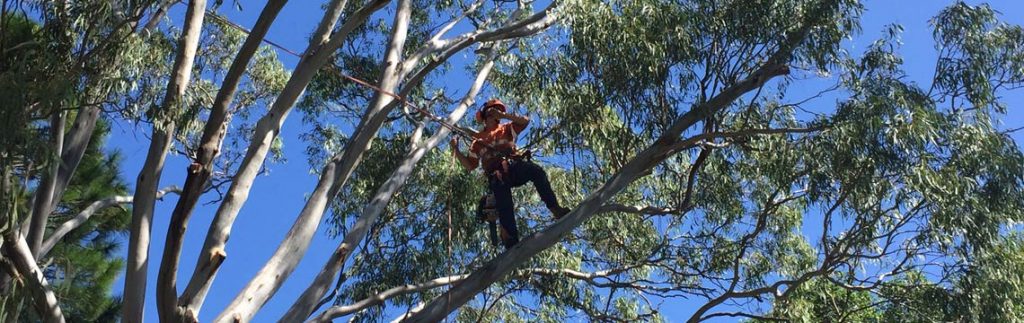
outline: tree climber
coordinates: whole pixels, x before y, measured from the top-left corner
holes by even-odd
[[[471,171],[481,165],[488,180],[488,187],[494,196],[501,226],[501,239],[507,249],[518,243],[519,235],[515,219],[514,204],[511,189],[532,181],[541,199],[557,220],[571,210],[560,206],[548,179],[546,172],[529,158],[529,153],[522,154],[517,151],[515,142],[517,134],[523,131],[530,121],[527,117],[508,113],[505,105],[495,98],[485,102],[476,114],[476,120],[484,125],[483,129],[475,134],[469,149],[471,153],[467,156],[460,151],[458,137],[453,136],[450,144],[453,154],[467,171]],[[511,122],[500,123],[503,118]]]

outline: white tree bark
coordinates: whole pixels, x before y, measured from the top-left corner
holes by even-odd
[[[649,147],[638,154],[624,166],[598,190],[593,193],[570,213],[550,227],[527,238],[483,266],[463,282],[430,301],[422,310],[407,319],[411,322],[434,322],[439,321],[464,304],[485,288],[506,275],[541,251],[554,245],[563,237],[598,212],[601,206],[629,184],[678,150],[674,149],[681,133],[709,115],[725,108],[741,95],[757,88],[773,77],[788,74],[789,70],[785,64],[789,59],[791,52],[806,36],[810,24],[806,24],[800,31],[790,36],[777,52],[770,57],[763,66],[746,78],[727,88],[707,102],[697,106],[676,120],[668,130]]]
[[[122,313],[122,322],[142,322],[148,267],[148,257],[152,220],[156,193],[167,152],[173,143],[175,123],[166,116],[175,114],[170,110],[176,109],[191,79],[192,69],[205,15],[206,0],[192,0],[189,4],[182,33],[178,42],[178,48],[172,73],[160,110],[156,115],[163,115],[163,120],[155,120],[152,139],[143,168],[138,176],[133,202],[133,209],[124,292],[124,301]]]
[[[358,152],[356,158],[343,159],[341,163],[330,162],[324,169],[316,188],[283,241],[267,263],[216,319],[217,323],[231,320],[248,322],[290,275],[307,250],[312,237],[316,231],[330,197],[334,196],[357,163],[362,154],[368,147],[384,119],[379,117],[384,109],[393,99],[381,93],[377,93],[372,104],[357,127],[355,137],[346,149],[345,156],[354,151]],[[390,40],[384,59],[386,63],[381,79],[380,88],[392,93],[399,82],[399,65],[406,39],[412,10],[410,0],[400,0],[394,19]]]
[[[435,148],[451,133],[448,128],[442,127],[432,136],[423,142],[416,141],[412,143],[413,148],[389,177],[387,181],[377,190],[372,200],[364,209],[362,213],[336,250],[311,284],[296,301],[280,321],[285,322],[294,322],[306,319],[315,309],[316,305],[328,290],[333,279],[343,266],[355,245],[364,238],[369,228],[376,220],[391,200],[412,174],[415,167],[425,154]],[[485,63],[481,68],[474,82],[467,93],[456,108],[445,121],[449,124],[457,124],[466,113],[485,82],[494,64],[493,61],[497,52],[493,52],[485,58]]]
[[[4,237],[3,247],[6,251],[5,254],[11,257],[11,261],[23,279],[28,289],[32,294],[33,304],[39,316],[44,322],[51,323],[60,323],[65,322],[61,309],[57,300],[41,270],[37,265],[24,236],[13,230]]]
[[[353,304],[341,306],[334,306],[330,308],[307,322],[332,322],[334,319],[360,311],[373,306],[381,304],[390,299],[397,296],[429,290],[438,287],[453,284],[460,282],[470,276],[467,274],[437,278],[426,282],[395,287],[362,300]],[[301,322],[299,321],[291,321],[281,320],[281,322]]]
[[[29,220],[31,224],[27,234],[27,240],[31,253],[35,254],[42,244],[45,229],[52,211],[51,207],[54,194],[56,189],[61,161],[60,155],[63,148],[64,133],[65,113],[61,111],[55,111],[51,119],[51,125],[50,132],[54,146],[54,155],[56,157],[51,159],[47,172],[41,180],[34,195],[34,201]]]
[[[412,293],[420,292],[447,285],[456,284],[468,278],[470,274],[464,274],[438,278],[425,282],[394,287],[349,305],[339,306],[333,306],[308,322],[329,322],[340,317],[361,311],[372,306],[381,304],[394,297]],[[526,278],[533,275],[544,276],[562,276],[595,284],[597,278],[606,278],[629,270],[632,267],[626,267],[593,272],[582,272],[570,269],[529,268],[517,271],[514,275],[520,278]]]
[[[380,9],[390,1],[384,0],[372,1],[353,13],[334,35],[330,33],[340,16],[346,1],[334,0],[330,4],[326,13],[300,62],[267,114],[259,120],[242,163],[228,191],[218,209],[207,233],[203,248],[181,302],[192,308],[199,309],[214,279],[220,264],[226,256],[225,246],[234,221],[247,198],[253,182],[261,167],[272,142],[277,135],[287,115],[312,78],[353,30],[364,23],[370,15]]]
[[[203,192],[212,173],[214,161],[219,152],[228,128],[229,109],[246,68],[261,44],[266,33],[287,0],[273,0],[266,4],[260,16],[236,55],[221,85],[204,128],[196,158],[188,169],[182,195],[178,200],[172,214],[166,237],[165,247],[158,276],[157,293],[164,301],[159,311],[163,321],[196,321],[201,302],[194,303],[195,298],[187,297],[180,300],[176,299],[177,287],[177,271],[184,233],[193,210]]]
[[[57,227],[44,242],[35,256],[37,261],[43,259],[54,246],[63,239],[65,235],[69,233],[83,224],[94,214],[99,211],[108,207],[116,205],[129,204],[133,202],[133,196],[114,196],[100,200],[94,202],[77,214],[76,216]],[[155,198],[160,199],[168,193],[179,193],[182,191],[174,185],[160,190],[156,193]]]
[[[96,106],[89,105],[80,107],[74,123],[62,142],[61,163],[58,171],[54,190],[49,208],[51,211],[56,209],[57,205],[61,200],[91,140],[94,129],[99,118],[100,108]]]

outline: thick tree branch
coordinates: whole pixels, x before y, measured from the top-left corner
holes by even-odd
[[[175,4],[181,2],[181,0],[164,0],[157,6],[157,10],[152,14],[147,22],[143,27],[141,31],[145,36],[152,31],[166,15],[167,11]]]
[[[100,107],[96,105],[82,105],[79,109],[74,123],[68,132],[62,144],[61,161],[58,171],[53,196],[49,208],[50,211],[55,210],[58,204],[62,199],[71,179],[78,167],[92,138],[94,129],[99,117]]]
[[[228,127],[229,109],[246,68],[258,49],[267,31],[287,1],[283,0],[274,0],[267,3],[232,63],[216,96],[208,119],[204,128],[196,158],[188,169],[183,191],[173,211],[168,229],[159,275],[158,294],[167,299],[165,305],[175,309],[164,309],[164,319],[195,321],[202,302],[197,293],[183,295],[181,301],[177,301],[171,296],[177,293],[176,276],[184,233],[193,210],[210,178],[213,171],[214,161],[219,152]]]
[[[25,283],[32,295],[33,303],[39,316],[45,322],[52,323],[65,322],[62,311],[57,300],[41,270],[37,265],[35,260],[24,237],[16,232],[16,230],[12,230],[4,237],[5,241],[2,246],[5,250],[4,254],[10,256],[14,266],[24,279]]]
[[[414,145],[412,150],[406,156],[400,164],[391,174],[386,182],[376,191],[375,196],[365,208],[334,253],[311,284],[297,300],[281,321],[292,322],[306,319],[315,309],[317,302],[326,294],[331,282],[344,265],[355,245],[362,241],[369,229],[411,175],[415,167],[425,154],[435,148],[449,135],[450,129],[442,127],[421,145]],[[451,112],[445,122],[449,124],[456,124],[466,113],[469,107],[473,105],[474,99],[483,86],[494,64],[494,60],[497,52],[492,52],[489,56],[484,58],[484,62],[474,82],[455,110]]]
[[[193,274],[183,295],[192,307],[198,308],[212,284],[220,264],[226,256],[225,246],[233,224],[242,206],[246,201],[252,185],[261,168],[272,143],[277,136],[287,116],[295,103],[313,77],[353,30],[364,23],[374,13],[390,1],[379,0],[371,1],[353,13],[334,35],[328,35],[339,20],[347,0],[334,0],[329,5],[315,35],[311,39],[310,44],[285,86],[271,107],[269,112],[258,121],[242,162],[232,181],[229,189],[219,207],[211,224]]]
[[[139,173],[133,201],[133,209],[124,292],[124,304],[122,314],[122,322],[142,322],[147,277],[151,226],[157,190],[166,156],[172,144],[176,126],[174,118],[191,79],[193,65],[205,15],[206,0],[193,0],[189,2],[184,26],[178,42],[178,50],[169,83],[161,105],[155,114],[152,139],[143,168]],[[169,293],[157,293],[158,310],[162,313],[173,306],[173,290]],[[172,295],[171,299],[167,299],[167,294]]]
[[[33,206],[28,220],[31,224],[27,234],[27,240],[31,253],[34,254],[38,251],[42,243],[49,217],[52,212],[51,206],[58,180],[58,175],[60,167],[60,154],[63,146],[64,138],[64,128],[66,113],[58,111],[52,115],[50,125],[50,133],[53,144],[54,153],[47,171],[42,178],[38,187],[35,192],[34,197]]]
[[[249,321],[289,276],[304,255],[317,228],[329,198],[335,196],[361,158],[362,152],[369,148],[370,141],[374,138],[382,122],[377,115],[392,99],[382,93],[378,93],[356,128],[354,137],[345,150],[345,156],[357,151],[356,158],[344,159],[339,163],[333,160],[326,166],[314,191],[286,236],[273,255],[256,275],[218,316],[217,321],[239,320]],[[389,43],[384,56],[385,65],[381,77],[380,90],[391,92],[397,86],[399,81],[397,70],[406,41],[412,10],[409,0],[400,0],[396,11]],[[340,45],[338,38],[332,37],[327,46],[335,48]],[[318,51],[315,55],[326,54]]]
[[[423,310],[408,318],[413,322],[432,322],[440,320],[475,296],[480,291],[507,274],[520,264],[524,263],[534,255],[558,242],[561,238],[595,214],[601,206],[638,177],[670,156],[673,145],[679,142],[678,136],[697,122],[727,107],[740,96],[761,86],[771,78],[789,73],[789,69],[786,64],[797,45],[804,40],[809,30],[815,24],[805,23],[800,30],[789,36],[776,53],[772,54],[765,64],[743,79],[724,89],[717,95],[706,102],[697,106],[677,119],[660,138],[626,164],[601,188],[594,193],[565,217],[548,228],[523,240],[517,245],[486,264],[463,282],[430,301]]]

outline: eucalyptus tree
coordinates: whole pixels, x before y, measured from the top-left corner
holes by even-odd
[[[570,307],[597,319],[630,319],[658,313],[658,304],[691,299],[690,322],[719,317],[776,318],[769,306],[784,301],[809,281],[826,290],[879,291],[917,273],[931,274],[936,284],[948,284],[939,273],[961,271],[1021,218],[1023,158],[1015,142],[998,127],[998,118],[1009,109],[999,98],[1022,83],[1022,28],[1000,23],[991,7],[955,3],[932,19],[938,58],[934,77],[925,85],[908,82],[899,53],[899,27],[893,27],[862,54],[844,51],[842,40],[857,35],[861,5],[855,1],[673,2],[644,1],[578,2],[566,6],[565,34],[499,66],[502,76],[496,83],[512,101],[540,109],[542,119],[554,120],[559,128],[537,147],[549,153],[567,156],[555,162],[572,165],[572,173],[561,183],[583,199],[570,215],[478,267],[443,294],[424,298],[426,304],[410,317],[414,321],[437,321],[507,275],[512,277],[491,291],[500,300],[476,301],[459,318],[485,318],[488,308],[539,319],[572,315],[552,308]],[[626,267],[611,277],[578,281],[568,275],[559,278],[570,287],[559,291],[551,278],[513,284],[521,271],[539,264],[597,273]],[[521,308],[514,296],[506,296],[511,286],[520,286],[539,299],[536,306]],[[819,94],[804,89],[817,86],[826,90]]]
[[[722,317],[810,319],[810,312],[773,312],[771,306],[799,296],[805,288],[860,295],[847,308],[887,306],[863,292],[884,293],[926,275],[932,284],[950,284],[935,272],[959,272],[1020,218],[1022,155],[1009,135],[997,127],[999,116],[1008,110],[997,98],[1021,83],[1021,28],[1000,23],[991,8],[957,3],[939,13],[932,22],[939,56],[935,76],[924,86],[907,81],[899,51],[899,28],[894,26],[863,53],[847,53],[842,40],[857,36],[861,5],[853,1],[732,2],[714,1],[573,1],[559,7],[564,26],[499,61],[495,83],[502,97],[534,111],[542,125],[526,140],[568,171],[554,175],[556,186],[580,204],[569,217],[550,226],[535,203],[519,209],[538,233],[502,254],[490,248],[467,215],[484,186],[471,175],[460,174],[442,152],[431,153],[373,227],[354,262],[336,282],[335,304],[315,319],[324,321],[347,314],[358,320],[381,320],[386,304],[408,309],[399,319],[436,321],[457,309],[460,320],[523,319],[559,320],[579,315],[598,320],[659,319],[660,306],[692,299],[691,321]],[[335,232],[348,238],[365,212],[363,205],[376,203],[410,136],[399,132],[373,155],[380,164],[358,169],[352,185],[334,207]],[[329,128],[311,136],[330,139]],[[820,86],[821,94],[801,89]]]
[[[3,254],[6,266],[0,278],[6,296],[12,296],[12,288],[25,287],[40,318],[49,321],[64,320],[46,278],[36,260],[42,259],[49,250],[42,250],[45,232],[54,213],[66,212],[68,205],[63,197],[68,188],[93,136],[100,108],[112,93],[118,93],[122,83],[118,74],[108,74],[125,48],[122,42],[142,18],[145,4],[133,3],[116,10],[102,4],[92,3],[51,3],[31,1],[3,2],[2,19],[2,75],[4,92],[3,145],[0,162],[4,174],[0,192],[3,196]],[[3,316],[16,321],[16,308],[7,307]]]
[[[135,182],[125,290],[123,321],[141,321],[146,285],[149,242],[155,199],[163,193],[157,187],[168,152],[180,152],[193,161],[171,219],[156,289],[158,308],[162,321],[195,320],[225,254],[223,249],[232,225],[269,152],[273,152],[283,122],[311,79],[322,71],[336,71],[322,68],[348,43],[348,34],[366,32],[365,22],[389,4],[389,0],[351,4],[347,1],[331,1],[298,64],[288,77],[279,77],[281,69],[253,67],[252,61],[259,63],[262,38],[286,1],[272,1],[266,4],[255,27],[241,40],[208,21],[206,1],[188,1],[182,29],[160,27],[177,0],[155,3],[57,2],[30,2],[44,27],[71,38],[52,53],[109,62],[108,69],[96,70],[98,79],[116,81],[94,97],[103,101],[88,105],[89,118],[94,124],[100,108],[110,108],[130,120],[146,123],[153,132],[146,161]],[[325,163],[320,184],[278,252],[233,305],[223,310],[222,319],[248,320],[269,299],[301,258],[323,214],[323,206],[344,184],[381,127],[399,104],[389,92],[408,98],[436,68],[473,45],[532,35],[551,25],[550,9],[531,15],[525,4],[441,3],[434,6],[402,0],[397,5],[382,59],[380,76],[375,78],[376,97],[361,103],[369,107],[345,149]],[[55,163],[39,177],[21,176],[38,193],[28,221],[24,221],[28,239],[20,236],[22,230],[12,230],[5,251],[11,257],[18,273],[40,272],[35,261],[53,211],[50,201],[59,201],[63,192],[61,171],[74,172],[77,163]],[[212,184],[230,186],[222,196],[201,257],[183,295],[177,297],[177,271],[182,236],[198,197],[210,190]],[[44,278],[31,279],[41,317],[55,322],[64,319]],[[51,140],[59,152],[66,136],[72,147],[90,138],[65,135],[64,122],[63,113],[49,113]],[[248,128],[247,120],[231,123],[232,116],[252,117],[243,107],[259,104],[269,107],[265,115],[255,117],[255,126]],[[445,38],[455,25],[472,19],[475,31]],[[96,40],[115,50],[79,55],[73,50],[90,47]],[[225,137],[237,127],[243,138],[220,154]],[[471,104],[473,94],[466,100],[452,117],[459,118]],[[120,198],[110,197],[96,206],[124,203]],[[15,208],[9,208],[4,218],[17,223]],[[247,98],[239,85],[255,87],[253,96]],[[212,177],[214,167],[221,167],[230,176]],[[431,30],[430,22],[443,18],[444,28]],[[88,221],[77,217],[68,223],[72,228]],[[67,234],[67,225],[59,225],[53,232]],[[212,43],[204,43],[203,36],[214,32]],[[441,141],[442,135],[431,138],[431,148]],[[54,77],[53,71],[43,71],[36,76]],[[416,22],[413,35],[409,34],[411,20]],[[33,82],[11,83],[16,88]],[[67,44],[82,41],[81,47]],[[61,24],[70,18],[75,24]]]
[[[70,186],[78,177],[75,171],[87,171],[86,178],[97,175],[93,158],[84,156],[104,132],[96,130],[101,117],[122,118],[134,123],[155,123],[162,119],[150,107],[160,105],[159,93],[164,87],[174,59],[173,29],[162,30],[159,23],[164,15],[149,9],[164,8],[171,2],[89,2],[13,1],[3,3],[3,75],[5,96],[3,150],[4,260],[3,282],[5,293],[24,284],[38,312],[37,318],[48,321],[63,321],[61,310],[47,280],[61,278],[53,286],[58,297],[68,295],[60,304],[96,302],[106,299],[87,294],[69,294],[75,287],[67,284],[93,284],[108,286],[123,266],[111,247],[108,233],[92,235],[96,228],[110,225],[109,207],[132,203],[133,195],[120,195],[117,184],[108,187],[107,194],[93,192],[83,196],[80,188]],[[197,74],[216,75],[226,55],[234,55],[231,42],[241,42],[240,32],[218,24],[207,24],[205,58],[197,61]],[[270,51],[262,49],[252,70],[260,72],[242,92],[246,102],[235,108],[242,109],[263,100],[260,87],[270,84],[284,72]],[[196,117],[205,98],[210,82],[200,80],[184,96],[181,105],[189,108],[177,110],[166,118],[184,120]],[[67,268],[77,268],[80,274],[102,263],[111,264],[106,273],[80,276],[68,274]],[[67,248],[80,243],[84,235],[99,243],[77,251]],[[15,320],[21,308],[4,307],[5,318]],[[85,308],[75,308],[70,312],[77,319],[85,319]],[[189,131],[184,131],[178,139],[187,151]],[[165,188],[152,193],[158,199],[175,188]]]
[[[847,53],[843,40],[857,36],[862,5],[855,0],[775,1],[553,1],[542,9],[527,1],[329,1],[295,68],[287,73],[261,42],[287,0],[267,1],[254,27],[244,32],[208,13],[206,1],[188,1],[184,19],[161,25],[178,1],[142,3],[72,2],[35,2],[54,58],[3,51],[5,68],[20,59],[96,61],[97,67],[61,71],[72,64],[52,63],[53,70],[14,70],[8,89],[36,86],[15,104],[29,109],[3,112],[4,122],[15,126],[4,152],[4,253],[8,271],[24,277],[41,316],[58,322],[63,316],[38,262],[54,234],[66,235],[65,225],[47,226],[82,156],[74,149],[91,138],[71,135],[93,125],[102,106],[119,113],[106,115],[145,123],[152,134],[146,162],[135,183],[122,321],[142,321],[150,232],[163,162],[180,152],[190,163],[167,232],[155,289],[160,321],[196,321],[224,261],[228,237],[269,157],[275,154],[286,118],[297,109],[308,127],[309,157],[318,179],[292,226],[269,260],[225,308],[217,309],[215,321],[249,321],[273,297],[304,256],[327,211],[328,231],[342,238],[325,265],[281,321],[351,319],[374,321],[402,312],[398,319],[438,321],[458,309],[457,320],[532,319],[660,320],[663,305],[693,299],[691,322],[717,317],[778,318],[807,317],[789,302],[814,293],[859,292],[846,309],[875,306],[884,293],[916,279],[948,284],[930,273],[962,271],[1021,219],[1022,157],[1015,143],[996,124],[1006,109],[999,96],[1024,81],[1021,27],[1000,24],[990,8],[956,3],[933,20],[939,57],[933,82],[924,86],[905,80],[896,26],[863,53]],[[568,216],[552,224],[533,195],[518,196],[523,225],[538,232],[505,252],[488,245],[470,214],[483,189],[478,176],[462,172],[446,153],[436,149],[456,127],[490,80],[496,94],[535,118],[526,145],[539,151],[543,162],[564,167],[550,172],[557,191],[578,206]],[[182,289],[177,278],[185,230],[199,199],[217,192],[216,211],[190,278]],[[82,105],[70,130],[62,129],[76,100],[49,100],[47,89],[69,90],[30,77],[85,73],[73,91],[100,103]],[[465,92],[452,94],[442,78],[457,74],[456,56],[475,58],[464,64],[472,80]],[[30,147],[54,147],[59,164]],[[91,205],[129,203],[114,196]],[[805,84],[824,85],[822,93],[807,93]],[[35,197],[31,207],[22,202],[30,190]],[[70,227],[91,221],[75,216]]]

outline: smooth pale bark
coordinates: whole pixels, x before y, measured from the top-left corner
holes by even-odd
[[[91,140],[94,129],[99,118],[100,107],[91,105],[80,107],[74,123],[65,136],[62,147],[61,162],[58,172],[53,195],[50,205],[51,212],[56,209],[57,205],[61,200],[74,173],[80,163]]]
[[[159,119],[154,121],[152,139],[143,168],[138,175],[133,202],[133,212],[128,251],[128,266],[126,270],[122,316],[122,322],[143,322],[143,317],[152,219],[157,190],[167,153],[172,145],[176,125],[172,119],[191,78],[193,64],[205,15],[206,0],[193,0],[189,2],[182,34],[178,41],[178,50],[172,72],[160,110],[156,114]],[[160,302],[167,300],[158,293],[157,297],[158,309],[162,307]]]
[[[307,250],[312,237],[317,229],[329,199],[334,196],[347,178],[383,122],[379,115],[383,115],[382,110],[394,99],[381,93],[377,93],[373,102],[356,129],[356,136],[345,151],[344,156],[356,152],[357,158],[343,159],[339,164],[332,160],[325,168],[313,194],[309,199],[283,241],[264,266],[218,317],[216,321],[221,322],[230,320],[248,322],[290,275]],[[412,10],[410,0],[400,0],[394,19],[390,40],[384,59],[386,63],[381,78],[380,88],[391,93],[399,83],[398,69],[408,30]]]
[[[338,306],[333,306],[308,322],[329,322],[340,317],[361,311],[372,306],[381,304],[394,297],[427,290],[446,285],[456,284],[468,278],[470,274],[464,274],[438,278],[425,282],[394,287],[350,305]],[[560,276],[588,282],[594,284],[598,278],[606,278],[626,271],[634,267],[625,267],[594,272],[582,272],[570,269],[529,268],[517,271],[514,275],[521,279],[532,275],[547,276]]]
[[[76,216],[57,227],[44,242],[42,246],[35,256],[37,260],[43,259],[54,246],[63,239],[65,235],[69,233],[83,224],[95,213],[105,208],[117,205],[130,204],[133,202],[133,196],[115,196],[96,201],[91,204],[76,215]],[[174,185],[160,190],[156,194],[156,198],[160,199],[168,193],[179,193],[182,191]]]
[[[439,53],[418,70],[405,84],[399,96],[404,97],[424,79],[435,68],[442,64],[453,55],[479,41],[494,41],[512,38],[508,35],[528,36],[541,31],[554,24],[555,17],[550,14],[557,5],[557,0],[542,11],[528,17],[493,30],[480,30],[464,34],[449,40],[440,40],[440,36],[448,29],[444,28],[416,53],[401,64],[401,79],[409,74],[412,68],[423,56],[433,53]],[[335,186],[329,193],[329,197],[333,197],[339,189],[343,187],[351,173],[361,160],[363,153],[369,149],[372,141],[390,109],[401,103],[392,101],[384,107],[371,109],[364,115],[356,129],[356,134],[341,156],[335,156],[331,161],[340,165],[341,171],[335,171],[341,178],[333,180]],[[353,243],[343,244],[337,248],[326,266],[318,275],[314,282],[297,301],[281,321],[289,321],[305,319],[314,309],[319,298],[323,296],[333,276],[343,265]],[[403,179],[387,183],[388,188],[397,190],[404,183]],[[295,262],[301,259],[302,254],[291,254]],[[404,170],[409,171],[417,161],[412,161]],[[372,207],[376,208],[386,206],[387,200]],[[444,137],[438,136],[433,145],[434,147]],[[363,221],[363,225],[372,225],[372,221]],[[428,149],[417,153],[425,154]],[[443,129],[444,135],[450,130]],[[318,221],[322,214],[315,219]]]
[[[528,237],[515,246],[484,265],[463,282],[450,289],[445,293],[434,298],[421,310],[406,320],[412,322],[434,322],[442,320],[451,312],[463,305],[484,289],[505,276],[543,250],[552,246],[563,237],[598,212],[602,205],[632,182],[677,151],[674,144],[679,142],[678,138],[681,133],[706,117],[727,107],[740,96],[761,86],[770,79],[777,76],[788,74],[789,70],[786,64],[794,47],[805,38],[810,24],[807,24],[799,31],[790,36],[777,52],[768,59],[766,63],[748,77],[727,88],[707,102],[697,106],[677,119],[666,132],[649,147],[638,154],[626,164],[598,190],[593,193],[565,217],[546,229]]]
[[[65,322],[61,309],[57,300],[41,270],[37,265],[35,260],[24,237],[16,232],[10,232],[6,237],[3,246],[5,253],[9,257],[15,268],[22,276],[27,288],[32,295],[33,304],[39,316],[45,322],[52,323]]]
[[[51,159],[51,164],[42,179],[34,195],[33,206],[31,212],[29,229],[27,235],[27,241],[31,254],[35,254],[42,244],[46,226],[52,209],[50,208],[57,182],[60,165],[60,154],[63,148],[65,113],[58,111],[51,118],[51,123],[50,134],[53,141],[54,154],[56,158]]]
[[[219,154],[228,125],[230,106],[247,66],[258,49],[267,31],[287,0],[275,0],[267,3],[256,23],[244,42],[231,65],[215,98],[213,107],[204,128],[196,158],[188,169],[183,191],[174,208],[168,229],[158,277],[157,292],[165,301],[160,311],[162,319],[169,321],[197,321],[196,315],[199,311],[199,304],[188,302],[197,298],[189,297],[182,300],[176,299],[177,287],[177,272],[184,234],[191,214],[211,176],[215,157]]]
[[[365,231],[388,203],[394,192],[400,189],[418,161],[428,151],[433,148],[448,135],[449,129],[442,128],[425,146],[411,152],[388,181],[378,192],[341,245],[335,251],[313,282],[281,320],[285,322],[305,319],[311,314],[319,300],[326,292],[333,277],[339,272],[354,246],[365,235]],[[555,1],[542,11],[528,17],[493,30],[477,31],[461,35],[449,40],[440,40],[440,36],[448,29],[444,28],[436,35],[420,50],[403,63],[403,77],[420,58],[435,51],[440,53],[418,70],[406,84],[399,95],[403,96],[423,80],[427,74],[456,53],[479,41],[492,41],[513,38],[509,35],[527,36],[542,31],[554,23],[555,17],[550,14],[559,2]],[[373,138],[365,132],[357,132],[356,137],[349,145],[341,159],[344,178],[335,181],[342,187],[364,152],[369,149],[369,141]],[[452,125],[465,113],[466,105],[455,111],[448,121]],[[368,117],[372,120],[368,123],[379,127],[383,114],[374,117],[368,113],[360,122],[366,122]],[[473,94],[478,91],[480,85],[474,84]],[[397,104],[397,101],[387,106],[384,111]],[[486,79],[486,75],[477,79],[478,83]],[[375,136],[377,127],[369,134]],[[362,129],[363,123],[356,129]],[[359,153],[352,154],[353,150]]]
[[[364,238],[366,233],[398,191],[402,188],[407,180],[412,174],[415,167],[425,154],[435,148],[446,139],[450,132],[449,128],[441,127],[435,134],[423,142],[412,142],[413,148],[389,177],[387,181],[378,189],[370,203],[366,206],[354,225],[348,232],[339,246],[311,284],[296,301],[280,321],[285,322],[296,322],[306,319],[315,309],[319,301],[327,292],[334,278],[344,265],[355,246]],[[457,124],[466,113],[485,82],[493,66],[494,52],[486,58],[486,62],[481,68],[474,82],[461,102],[445,121],[449,124]]]
[[[125,277],[124,296],[124,302],[122,312],[122,322],[142,322],[144,301],[147,280],[148,260],[153,212],[155,201],[156,190],[166,157],[171,144],[171,139],[165,131],[154,131],[147,157],[142,169],[137,177],[136,188],[133,196],[132,221],[130,228],[129,244]]]
[[[334,319],[360,311],[372,306],[382,304],[387,300],[394,297],[407,294],[429,290],[437,287],[444,286],[460,282],[470,276],[467,274],[437,278],[423,283],[405,285],[392,288],[352,304],[343,306],[333,306],[307,322],[332,322]],[[282,322],[300,322],[298,321],[288,321],[282,320]]]
[[[164,0],[157,8],[157,10],[153,13],[148,21],[144,26],[142,30],[144,35],[149,32],[156,27],[159,22],[165,17],[167,12],[171,6],[181,1],[182,0]]]
[[[252,185],[264,161],[269,148],[294,104],[317,72],[330,58],[334,52],[354,29],[363,24],[371,14],[384,7],[389,1],[376,0],[365,5],[354,13],[339,29],[334,35],[314,35],[308,48],[283,90],[275,101],[268,113],[258,121],[245,156],[224,199],[220,205],[210,226],[195,269],[183,296],[191,306],[198,308],[204,299],[215,277],[220,264],[226,256],[225,247],[233,224],[242,206],[247,199]],[[345,1],[334,0],[317,30],[328,34],[333,28],[340,14]]]

